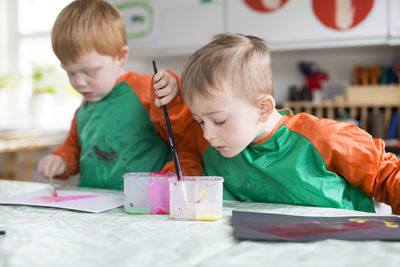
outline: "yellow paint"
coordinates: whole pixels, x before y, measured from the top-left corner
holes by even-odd
[[[206,216],[208,215],[204,216],[196,216],[196,220],[203,221],[213,221],[218,220],[222,218],[222,215],[219,216],[211,215]]]
[[[204,191],[199,192],[199,198],[202,198],[206,193],[207,195],[207,191],[206,191],[202,190]]]
[[[349,219],[349,221],[357,222],[362,223],[366,222],[367,221],[373,221],[380,222],[384,223],[386,227],[392,228],[396,228],[400,226],[399,225],[393,222],[377,219],[359,218],[355,218],[353,219]]]

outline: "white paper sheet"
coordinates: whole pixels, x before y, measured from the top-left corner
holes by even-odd
[[[43,190],[35,191],[19,195],[0,198],[0,204],[7,204],[22,205],[35,206],[59,208],[89,212],[96,213],[119,207],[124,205],[124,199],[123,195],[94,192],[57,189],[58,197],[52,197],[52,189],[45,189]]]

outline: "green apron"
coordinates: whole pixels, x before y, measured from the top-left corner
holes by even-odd
[[[204,168],[204,175],[211,176],[215,175],[224,177],[224,199],[245,201],[293,204],[336,208],[374,212],[373,200],[361,190],[356,188],[341,176],[327,170],[325,162],[318,151],[310,141],[299,133],[291,131],[283,124],[272,137],[262,144],[248,146],[244,151],[232,158],[225,158],[216,150],[210,146],[202,157]]]
[[[79,109],[77,115],[77,125],[81,152],[80,159],[80,178],[78,186],[114,189],[123,189],[123,175],[128,172],[160,172],[167,162],[171,160],[171,151],[167,143],[157,134],[148,114],[144,108],[136,94],[126,82],[122,81],[103,99],[98,102],[85,102]]]

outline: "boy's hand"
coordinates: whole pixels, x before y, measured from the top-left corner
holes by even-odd
[[[153,87],[155,91],[156,98],[154,103],[158,107],[165,105],[171,102],[179,92],[179,86],[177,80],[170,74],[167,71],[163,70],[159,70],[154,76],[154,83]]]
[[[66,162],[59,156],[50,154],[50,155],[45,156],[44,158],[39,161],[38,168],[38,172],[47,178],[53,177],[61,175],[65,172],[66,168]]]

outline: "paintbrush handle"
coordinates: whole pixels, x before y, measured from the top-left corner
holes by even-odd
[[[54,188],[54,180],[53,176],[50,176],[49,178],[51,186]]]
[[[56,197],[58,196],[56,189],[54,185],[54,180],[53,176],[51,176],[49,177],[51,186],[53,190],[53,196]]]
[[[170,142],[172,152],[173,156],[174,164],[179,181],[183,175],[182,172],[178,155],[173,135],[172,128],[170,122],[168,113],[167,109],[165,105],[162,106],[162,107],[166,124]]]
[[[162,108],[167,128],[173,158],[178,181],[180,181],[182,176],[183,176],[179,159],[173,135],[173,133],[167,109],[165,105],[163,105]],[[152,61],[154,72],[155,75],[158,71],[157,69],[155,60]]]

